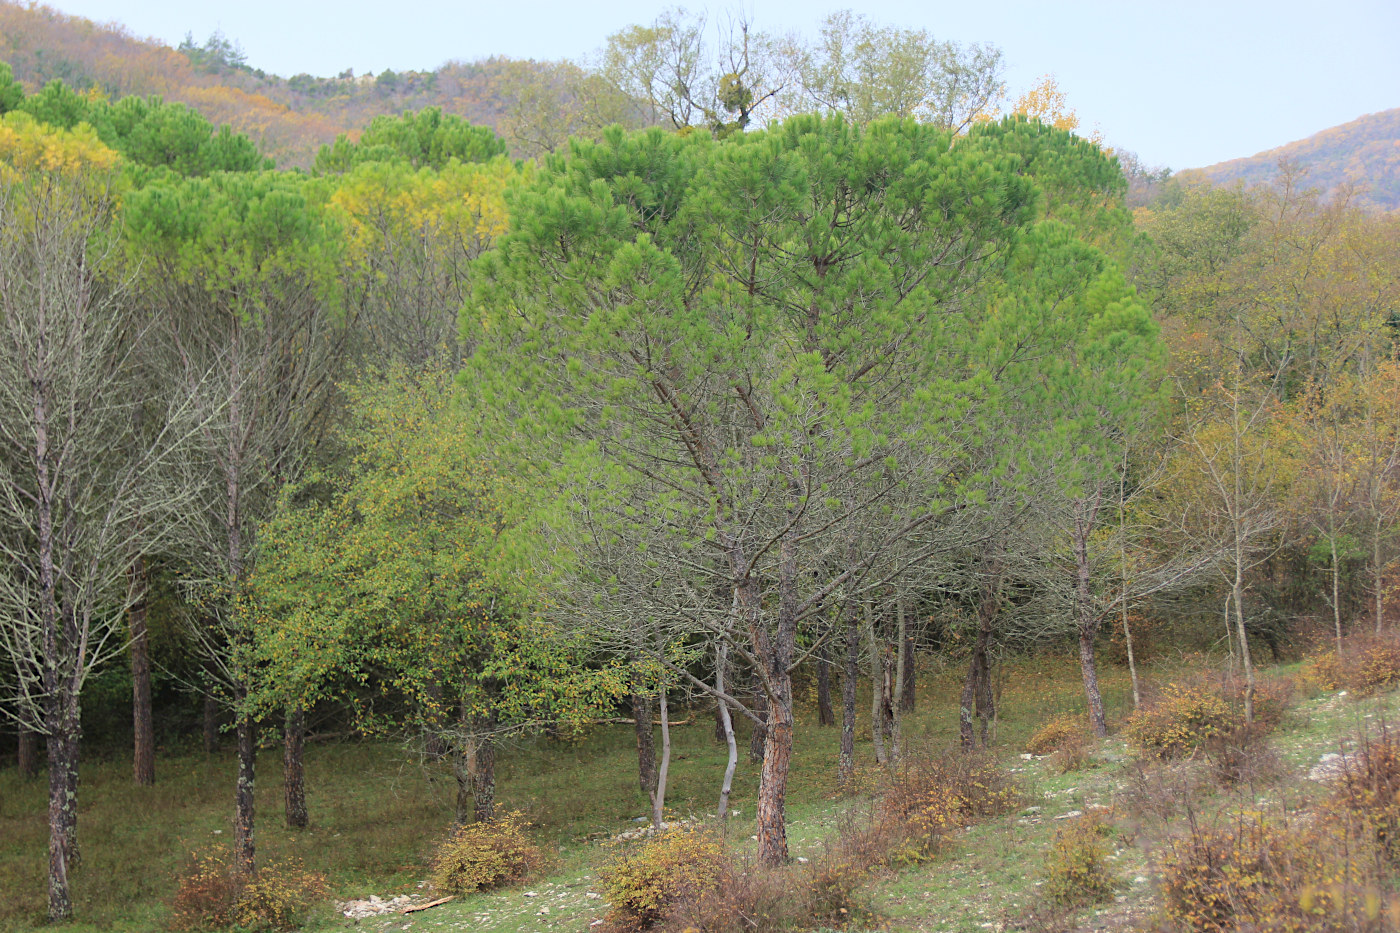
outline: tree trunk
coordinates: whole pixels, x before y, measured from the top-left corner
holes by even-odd
[[[907,632],[903,642],[902,649],[903,680],[900,695],[900,706],[901,712],[908,713],[914,712],[916,708],[917,674],[917,659],[915,649],[915,638],[913,632]]]
[[[884,652],[877,636],[872,615],[867,605],[865,610],[867,635],[870,645],[871,655],[870,659],[871,691],[871,726],[872,738],[877,764],[884,766],[890,764],[885,744],[886,726],[886,707],[888,703],[886,684]]]
[[[155,763],[148,627],[148,583],[144,561],[139,558],[132,563],[131,576],[134,593],[132,605],[128,612],[133,692],[133,728],[134,780],[137,785],[148,786],[155,784]]]
[[[1237,563],[1232,589],[1232,593],[1238,630],[1238,638],[1241,650],[1241,659],[1246,680],[1244,699],[1245,724],[1252,725],[1254,721],[1255,676],[1248,642],[1242,603],[1243,588],[1242,583],[1242,567]]]
[[[727,760],[717,810],[717,816],[721,821],[727,816],[733,778],[737,765],[738,755],[732,717],[726,701],[720,698],[717,702],[718,716],[723,727],[727,752]],[[717,651],[715,686],[716,692],[722,695],[725,691],[725,673],[728,649],[727,644],[721,643]]]
[[[639,787],[644,797],[650,797],[656,782],[656,767],[652,712],[650,698],[638,693],[632,693],[631,702],[635,723]]]
[[[968,667],[959,701],[959,740],[961,748],[965,751],[974,750],[976,741],[973,721],[978,669],[975,657],[969,659]]]
[[[752,673],[752,689],[755,702],[752,707],[759,712],[760,722],[754,723],[750,738],[748,755],[751,762],[757,763],[763,761],[767,740],[770,700],[765,696],[757,672]]]
[[[474,819],[479,822],[486,822],[494,819],[494,800],[496,789],[496,777],[495,772],[496,750],[493,736],[489,733],[478,741],[475,749],[473,783],[473,811]],[[494,729],[494,720],[491,724]]]
[[[432,678],[427,685],[428,707],[425,711],[424,755],[428,760],[435,761],[441,760],[448,752],[447,744],[444,740],[443,733],[446,725],[443,704],[443,693],[440,681]]]
[[[1096,736],[1102,738],[1108,734],[1101,692],[1098,681],[1094,643],[1098,632],[1099,618],[1093,610],[1090,568],[1087,551],[1088,541],[1093,525],[1093,517],[1099,507],[1097,494],[1093,503],[1081,502],[1076,504],[1076,509],[1073,546],[1076,562],[1075,599],[1081,671],[1092,725]]]
[[[763,865],[774,866],[784,864],[788,858],[785,824],[785,796],[787,779],[790,766],[793,735],[791,676],[783,662],[768,672],[773,693],[770,700],[757,807],[757,832],[759,839],[759,860]]]
[[[671,738],[667,692],[664,686],[658,690],[658,697],[662,742],[662,751],[660,763],[657,769],[656,782],[651,794],[652,814],[652,824],[655,831],[660,833],[664,819],[664,810],[671,753]]]
[[[831,688],[831,663],[829,657],[827,641],[823,640],[816,653],[818,721],[820,726],[827,727],[835,725],[836,721],[832,705]]]
[[[305,730],[305,712],[299,705],[287,710],[284,723],[284,791],[286,824],[290,828],[305,828],[308,824],[308,815],[306,801],[303,751]]]
[[[1382,634],[1384,614],[1384,564],[1382,560],[1382,545],[1381,541],[1382,527],[1377,514],[1377,520],[1374,524],[1372,538],[1372,575],[1375,633]]]
[[[1340,573],[1338,551],[1335,532],[1331,535],[1330,542],[1331,574],[1331,597],[1334,619],[1335,637],[1339,656],[1341,652],[1343,639],[1340,600]]]
[[[1132,634],[1129,618],[1128,603],[1125,595],[1122,606],[1122,613],[1121,620],[1124,633],[1127,659],[1130,673],[1134,711],[1138,710],[1141,705],[1141,692]]]
[[[235,800],[234,857],[235,869],[241,873],[250,874],[255,870],[255,841],[254,837],[255,815],[254,785],[256,761],[256,723],[245,713],[241,711],[237,714],[236,728],[238,765]]]
[[[17,763],[20,776],[25,779],[32,779],[38,777],[39,770],[37,733],[27,728],[20,726],[17,737]]]
[[[857,692],[859,669],[860,631],[853,607],[849,601],[843,608],[846,639],[845,663],[842,684],[842,729],[838,770],[838,782],[845,787],[854,775],[854,747],[856,730]]]
[[[77,813],[76,797],[79,748],[79,739],[76,711],[59,715],[58,729],[52,730],[46,740],[49,772],[49,866],[48,915],[51,922],[58,922],[72,918],[72,906],[69,870],[77,864],[79,856],[76,845]],[[60,698],[63,706],[71,705]]]
[[[220,747],[219,730],[219,710],[217,702],[213,696],[207,694],[203,700],[202,723],[202,731],[203,749],[206,754],[213,754],[218,752]]]
[[[904,648],[908,638],[907,620],[903,598],[901,595],[896,602],[897,630],[897,655],[894,661],[894,677],[891,694],[891,763],[899,763],[903,749],[903,732],[902,728],[903,698],[905,690],[905,679],[908,674],[907,660]]]

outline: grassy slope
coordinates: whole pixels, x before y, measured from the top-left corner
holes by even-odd
[[[1069,663],[1046,662],[1018,667],[1005,681],[998,739],[1038,810],[1011,815],[967,831],[947,857],[881,881],[874,893],[877,906],[895,929],[976,931],[1001,928],[1032,902],[1039,862],[1060,813],[1115,801],[1132,767],[1120,743],[1111,740],[1098,751],[1096,768],[1069,775],[1052,775],[1041,761],[1022,761],[1016,753],[1035,725],[1051,715],[1083,706],[1076,671]],[[559,852],[549,876],[520,889],[474,896],[412,916],[360,921],[357,930],[579,931],[605,912],[601,898],[592,897],[596,867],[608,858],[612,844],[598,838],[624,830],[645,808],[636,784],[630,729],[618,725],[574,743],[542,743],[501,756],[501,803],[525,811]],[[454,789],[447,773],[404,762],[400,748],[368,743],[311,748],[307,759],[313,828],[295,834],[280,828],[280,770],[272,752],[261,763],[259,854],[275,858],[290,853],[329,875],[338,897],[416,893],[426,855],[449,816]],[[233,768],[232,758],[192,756],[160,761],[160,784],[154,789],[134,788],[126,760],[95,763],[84,770],[80,835],[86,861],[75,876],[81,924],[69,930],[145,930],[160,924],[174,871],[187,852],[227,840]],[[44,835],[42,787],[0,773],[0,929],[27,929],[42,913]],[[847,804],[836,796],[830,765],[835,759],[838,730],[817,728],[808,714],[800,725],[790,802],[790,833],[796,854],[812,851]],[[1275,739],[1281,756],[1296,768],[1289,795],[1306,788],[1296,777],[1375,708],[1326,697],[1304,701]],[[702,814],[711,808],[723,760],[704,715],[677,729],[671,805],[677,815]],[[1152,908],[1153,886],[1143,834],[1121,827],[1114,865],[1122,881],[1120,901],[1084,916],[1091,925],[1128,929]],[[957,677],[951,673],[926,677],[912,731],[934,747],[953,739]],[[731,830],[742,839],[750,832],[757,768],[742,761],[733,799],[741,814]],[[1105,680],[1111,712],[1126,709],[1124,676],[1112,670]],[[346,929],[354,924],[324,909],[310,924],[312,930]],[[1223,799],[1202,804],[1219,810],[1238,801]],[[868,739],[858,749],[870,756]]]

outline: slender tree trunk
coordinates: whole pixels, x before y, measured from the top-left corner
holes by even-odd
[[[849,600],[843,608],[846,647],[844,669],[842,681],[842,729],[838,770],[838,782],[845,787],[854,775],[854,749],[856,730],[857,692],[859,669],[860,631],[854,609]]]
[[[155,760],[148,630],[148,583],[144,561],[138,557],[132,564],[131,579],[134,592],[132,605],[128,612],[133,692],[133,726],[134,780],[137,785],[148,786],[155,784]]]
[[[1124,633],[1126,652],[1130,675],[1134,710],[1137,711],[1141,705],[1141,691],[1131,627],[1129,619],[1128,603],[1125,595],[1122,606],[1121,621]]]
[[[723,727],[727,753],[727,759],[716,816],[722,821],[728,812],[733,779],[737,766],[738,754],[731,713],[725,700],[719,699],[717,703],[718,716]],[[727,663],[728,645],[721,643],[717,650],[715,685],[717,693],[723,694],[725,690],[725,674]]]
[[[664,810],[671,755],[671,738],[667,692],[664,686],[658,690],[658,697],[662,742],[662,751],[660,763],[657,769],[656,784],[651,794],[652,812],[652,824],[655,831],[660,833],[664,819]]]
[[[1099,493],[1096,493],[1092,502],[1077,502],[1075,509],[1075,522],[1073,546],[1076,560],[1075,599],[1079,638],[1079,652],[1082,675],[1092,725],[1096,736],[1103,737],[1107,734],[1106,718],[1098,680],[1094,643],[1098,633],[1099,616],[1093,611],[1090,568],[1087,551],[1088,541],[1093,525],[1093,518],[1098,508]]]
[[[213,754],[218,752],[220,746],[219,735],[219,707],[213,696],[207,695],[203,698],[202,725],[202,731],[203,749],[206,754]]]
[[[38,777],[39,770],[37,733],[21,725],[18,732],[17,764],[21,778],[32,779]]]
[[[1337,543],[1334,531],[1331,537],[1330,542],[1331,576],[1331,600],[1333,609],[1335,637],[1339,654],[1342,648],[1343,633],[1342,628],[1340,598],[1340,573]]]
[[[290,828],[304,828],[309,824],[305,792],[304,760],[305,712],[299,705],[286,710],[284,725],[284,791],[286,824]]]
[[[884,653],[878,640],[872,615],[867,605],[865,612],[867,636],[871,651],[870,664],[871,686],[871,726],[872,738],[877,764],[884,766],[890,764],[885,744],[886,725],[886,715],[885,708],[887,704]]]
[[[907,632],[902,645],[902,664],[903,668],[902,681],[903,685],[900,694],[900,712],[909,713],[915,712],[916,707],[917,679],[917,659],[915,649],[915,638],[913,632]]]
[[[904,647],[908,640],[907,621],[903,597],[899,596],[896,602],[897,630],[897,655],[894,661],[894,679],[891,696],[891,761],[896,764],[900,761],[903,749],[903,732],[902,727],[903,699],[905,688],[905,679],[908,674],[906,654]]]
[[[816,653],[817,687],[817,701],[820,727],[835,726],[836,720],[832,705],[831,686],[831,664],[829,656],[827,642],[823,640]]]
[[[1381,541],[1382,527],[1378,513],[1373,524],[1372,545],[1372,580],[1373,590],[1375,634],[1382,634],[1384,615],[1384,565],[1382,561],[1382,545]]]
[[[236,726],[238,768],[235,799],[234,853],[235,867],[240,873],[251,874],[255,869],[255,841],[254,837],[255,815],[254,785],[256,762],[256,723],[240,709],[237,715]]]
[[[1242,565],[1237,561],[1232,590],[1236,619],[1238,626],[1238,638],[1241,650],[1241,658],[1246,680],[1244,699],[1245,723],[1252,725],[1254,721],[1255,674],[1248,642],[1242,603],[1243,590],[1242,581]]]
[[[638,760],[638,777],[640,789],[644,797],[650,797],[656,782],[656,764],[652,712],[650,698],[638,693],[632,693],[631,702],[635,724],[636,743]]]
[[[443,707],[443,692],[440,680],[431,679],[426,688],[429,707],[425,712],[426,727],[424,741],[424,755],[428,760],[439,761],[449,752],[443,737],[446,716]]]

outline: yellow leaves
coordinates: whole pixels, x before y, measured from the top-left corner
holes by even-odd
[[[1073,132],[1079,128],[1081,121],[1077,114],[1068,104],[1066,96],[1059,87],[1053,75],[1046,74],[1017,100],[1012,109],[1012,113],[1023,115],[1062,130]],[[1101,135],[1097,131],[1085,137],[1096,143],[1101,142]]]
[[[71,131],[54,128],[36,121],[26,113],[13,112],[0,116],[0,177],[9,180],[21,173],[36,172],[55,175],[65,178],[76,178],[94,170],[99,173],[109,172],[118,165],[120,158],[118,154],[101,143],[94,131],[83,123]]]

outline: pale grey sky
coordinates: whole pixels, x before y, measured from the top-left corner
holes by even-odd
[[[991,42],[1004,50],[1013,94],[1052,72],[1087,128],[1099,128],[1108,143],[1138,152],[1146,162],[1182,169],[1253,154],[1374,111],[1400,106],[1400,2],[1393,0],[1158,2],[947,2],[943,0],[846,0],[746,0],[744,7],[757,28],[812,32],[825,13],[851,6],[882,22],[927,29],[941,39]],[[217,28],[242,45],[252,65],[283,75],[433,68],[450,59],[470,60],[495,54],[529,58],[580,58],[598,49],[608,34],[631,23],[647,22],[671,3],[628,0],[594,4],[551,0],[406,0],[205,0],[48,0],[64,12],[125,24],[132,33],[176,44],[188,31],[201,41]],[[722,2],[687,4],[720,13],[735,6]]]

